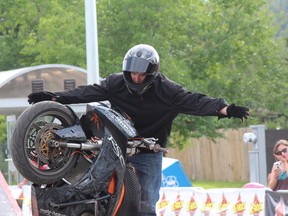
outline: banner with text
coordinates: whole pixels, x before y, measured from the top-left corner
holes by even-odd
[[[221,216],[239,216],[252,216],[264,216],[265,203],[265,191],[268,189],[248,188],[250,189],[245,188],[209,189],[205,189],[193,187],[181,187],[177,188],[161,188],[160,193],[160,198],[157,204],[157,215],[160,216]]]

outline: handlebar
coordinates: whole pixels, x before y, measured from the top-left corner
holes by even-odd
[[[151,138],[138,138],[134,139],[130,139],[128,142],[128,148],[135,148],[139,147],[144,148],[151,150],[153,150],[155,152],[161,152],[168,153],[168,149],[162,147],[157,143],[155,142],[159,139]]]

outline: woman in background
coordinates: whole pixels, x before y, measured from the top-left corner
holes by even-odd
[[[287,176],[288,170],[288,141],[283,139],[279,139],[274,146],[273,150],[273,154],[276,160],[276,161],[273,166],[271,172],[268,176],[268,187],[272,189],[273,191],[282,190],[288,190],[288,180]]]

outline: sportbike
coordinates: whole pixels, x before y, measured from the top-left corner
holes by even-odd
[[[136,216],[140,205],[141,189],[133,165],[127,162],[127,158],[137,153],[139,148],[145,148],[156,152],[161,151],[166,152],[167,150],[161,147],[155,138],[149,138],[139,137],[135,128],[127,115],[119,110],[113,109],[102,103],[92,103],[87,105],[86,113],[80,117],[68,106],[53,101],[43,101],[29,107],[18,117],[12,139],[11,153],[13,161],[18,171],[27,179],[32,182],[32,209],[33,215],[87,215],[108,216],[115,215]]]

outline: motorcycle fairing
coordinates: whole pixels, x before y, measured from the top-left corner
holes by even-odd
[[[94,111],[100,118],[104,125],[108,128],[114,138],[115,134],[119,134],[119,132],[124,135],[127,139],[132,138],[137,136],[137,132],[135,128],[134,129],[133,124],[130,120],[114,110],[108,107],[102,106],[95,106]]]
[[[75,125],[61,129],[57,130],[54,131],[54,133],[62,139],[66,140],[67,141],[84,142],[87,140],[86,136],[81,126],[82,125],[76,124],[78,125]]]
[[[101,121],[99,117],[97,116],[93,110],[91,111],[87,111],[85,115],[82,115],[80,119],[81,125],[85,133],[87,138],[89,139],[92,137],[96,137],[100,139],[104,137],[104,126]]]

